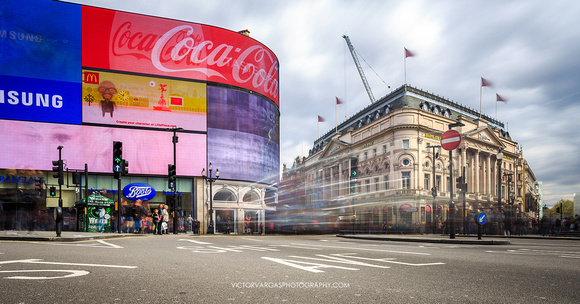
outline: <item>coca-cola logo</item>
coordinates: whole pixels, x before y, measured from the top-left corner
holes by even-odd
[[[231,35],[240,35],[235,33],[197,24],[186,24],[175,26],[163,33],[150,33],[144,32],[145,27],[136,25],[136,21],[131,20],[123,22],[111,32],[111,54],[115,57],[123,57],[130,56],[138,60],[145,60],[150,61],[155,70],[167,74],[229,83],[256,91],[278,101],[278,61],[272,52],[257,42],[249,38],[241,39],[237,36],[230,37],[221,32]],[[206,35],[212,37],[213,31],[219,32],[215,39],[205,39]],[[238,42],[244,41],[238,45],[229,44],[229,40]],[[218,42],[224,39],[226,42]]]
[[[149,185],[145,184],[137,183],[133,183],[135,184],[130,184],[124,187],[123,192],[124,195],[127,199],[134,200],[140,199],[144,201],[152,199],[155,195],[155,189]]]

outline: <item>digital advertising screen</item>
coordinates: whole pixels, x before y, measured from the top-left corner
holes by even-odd
[[[160,128],[180,128],[191,131],[206,131],[206,83],[198,83],[152,77],[139,76],[99,71],[83,70],[82,107],[82,113],[83,123],[90,123],[137,127]]]
[[[134,14],[98,8],[82,6],[82,31],[83,35],[82,46],[83,54],[82,63],[83,67],[157,75],[227,84],[247,89],[261,94],[272,100],[277,106],[279,98],[278,93],[279,65],[276,55],[265,46],[253,39],[241,34],[212,26]]]
[[[81,6],[51,1],[38,1],[24,0],[22,1],[0,1],[0,119],[8,119],[77,124],[81,123],[81,108],[78,102],[81,95],[81,81],[79,75],[81,71]],[[54,16],[58,16],[57,23]]]
[[[215,167],[220,169],[220,178],[240,180],[256,181],[267,184],[279,183],[279,114],[278,109],[273,103],[254,95],[239,91],[223,88],[208,86],[207,90],[208,110],[208,159]]]
[[[123,141],[123,158],[129,161],[129,174],[144,174],[167,175],[167,164],[173,164],[173,132],[165,131],[61,124],[0,120],[0,142],[10,143],[10,148],[0,153],[0,168],[28,169],[52,171],[52,161],[58,160],[58,146],[62,146],[62,157],[66,168],[83,170],[86,163],[90,172],[112,173],[113,141]],[[206,135],[178,132],[178,141],[176,145],[177,165],[177,175],[198,176],[205,165],[206,155]]]
[[[0,1],[0,74],[14,76],[80,83],[79,74],[81,70],[81,6],[73,4],[51,1],[19,0],[21,1]]]

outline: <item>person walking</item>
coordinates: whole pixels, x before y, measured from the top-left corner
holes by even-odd
[[[161,235],[161,216],[159,213],[159,209],[155,208],[152,215],[152,219],[154,227],[153,234],[156,235]]]
[[[168,230],[169,224],[169,216],[168,205],[164,205],[163,218],[163,226],[164,232],[165,234],[169,234],[169,228]]]

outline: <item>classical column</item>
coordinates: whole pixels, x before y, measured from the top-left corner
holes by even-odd
[[[475,165],[474,163],[475,175],[475,193],[479,194],[480,190],[480,175],[481,171],[479,165],[479,150],[476,150],[475,154],[474,155]]]

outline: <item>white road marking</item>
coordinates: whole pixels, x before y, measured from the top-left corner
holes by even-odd
[[[24,276],[19,276],[5,277],[5,279],[10,279],[33,280],[41,280],[65,278],[76,277],[86,275],[90,273],[90,272],[82,270],[13,270],[9,271],[0,271],[0,273],[21,273],[44,272],[60,272],[71,273],[63,276],[47,277]]]
[[[121,249],[124,247],[117,245],[101,240],[95,240],[100,244],[96,244],[92,242],[90,243],[79,243],[81,244],[73,243],[57,243],[37,242],[33,242],[31,243],[47,245],[64,246],[85,247],[109,248],[117,249]]]
[[[370,248],[350,247],[329,246],[325,245],[313,245],[305,244],[293,243],[293,245],[307,246],[311,246],[322,247],[339,249],[358,250],[380,252],[399,253],[404,254],[425,255],[432,255],[429,253],[410,252],[402,251],[386,250],[382,249]]]
[[[254,239],[250,238],[244,238],[246,237],[242,238],[242,239],[247,240],[259,242],[263,242],[263,240]]]
[[[59,269],[39,270],[32,270],[28,269],[26,270],[8,270],[0,271],[0,273],[34,273],[41,272],[64,273],[70,273],[65,275],[49,277],[45,276],[14,276],[6,277],[3,279],[39,280],[43,280],[75,277],[87,275],[91,272],[83,270],[63,270]],[[0,264],[14,264],[18,263],[29,264],[36,264],[59,265],[73,266],[94,267],[119,268],[132,269],[139,268],[136,266],[110,265],[102,264],[71,263],[61,262],[48,262],[41,259],[25,259],[23,260],[1,261],[0,260]]]
[[[298,246],[288,245],[271,245],[269,246],[280,247],[286,247],[302,249],[317,250],[322,250],[321,248],[307,247]]]
[[[197,244],[203,245],[212,244],[212,243],[207,242],[199,241],[188,239],[179,239],[179,241],[186,241],[191,242]]]
[[[390,268],[389,266],[385,266],[370,264],[362,262],[349,260],[342,258],[334,256],[325,255],[317,254],[316,256],[322,257],[326,259],[308,257],[296,256],[289,256],[292,258],[298,258],[302,259],[315,260],[328,262],[341,263],[353,265],[372,267],[381,268],[386,268],[386,269]]]
[[[262,259],[270,260],[271,261],[292,267],[296,268],[315,273],[320,273],[325,271],[319,270],[319,268],[333,268],[347,270],[360,270],[355,268],[344,267],[324,264],[316,263],[312,263],[301,261],[282,259],[267,257],[262,257]]]

